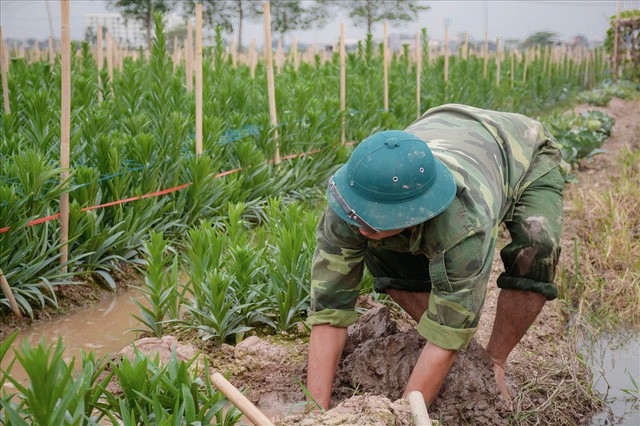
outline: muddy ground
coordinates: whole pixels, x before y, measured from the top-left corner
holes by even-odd
[[[379,425],[402,425],[411,423],[409,405],[399,398],[424,341],[412,328],[412,322],[395,307],[366,302],[370,309],[364,314],[359,323],[351,327],[335,384],[332,404],[335,408],[317,417],[298,414],[304,394],[300,383],[305,383],[306,369],[306,331],[265,337],[251,336],[236,346],[224,345],[220,347],[201,346],[212,365],[220,371],[230,373],[230,381],[245,390],[246,395],[280,425],[342,424]],[[556,300],[547,304],[539,317],[512,354],[508,362],[507,379],[514,398],[514,407],[511,411],[500,398],[493,381],[490,363],[483,348],[488,341],[495,312],[498,290],[494,283],[503,266],[496,255],[482,319],[475,339],[465,351],[461,351],[438,397],[429,410],[431,417],[441,420],[443,424],[586,424],[594,411],[602,408],[587,396],[583,384],[588,371],[576,361],[575,347],[568,340],[561,302]],[[588,188],[606,187],[610,175],[615,174],[617,153],[625,146],[640,149],[640,102],[613,99],[606,109],[582,105],[573,108],[575,112],[598,108],[616,119],[613,136],[604,144],[608,153],[582,163],[577,171],[579,182],[574,184]],[[61,312],[42,311],[36,321],[45,321],[98,299],[99,295],[95,287],[85,288],[80,286],[62,290],[64,306]],[[560,268],[573,262],[573,236],[580,225],[566,216],[562,240],[563,252]],[[4,316],[0,320],[0,339],[4,339],[8,333],[26,325]],[[507,242],[505,233],[497,251]],[[573,208],[565,202],[565,211]]]

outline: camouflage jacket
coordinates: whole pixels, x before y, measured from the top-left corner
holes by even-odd
[[[519,114],[490,111],[462,105],[451,104],[431,109],[405,130],[428,142],[434,155],[452,171],[457,187],[457,194],[450,206],[439,215],[413,229],[410,236],[401,234],[376,241],[366,239],[353,227],[343,221],[327,207],[317,227],[317,247],[313,257],[309,324],[328,324],[345,327],[358,320],[354,308],[363,272],[364,252],[368,244],[379,244],[386,249],[428,256],[432,288],[429,307],[416,329],[431,342],[443,348],[456,350],[466,346],[477,329],[491,267],[499,224],[508,219],[515,202],[530,183],[558,165],[561,154],[551,134],[538,122]]]

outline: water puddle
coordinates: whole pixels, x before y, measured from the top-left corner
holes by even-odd
[[[93,352],[100,356],[106,355],[120,350],[136,339],[136,333],[128,331],[138,326],[138,322],[132,315],[139,315],[139,309],[131,298],[138,295],[138,290],[133,289],[117,294],[110,294],[96,306],[67,315],[55,321],[36,325],[28,328],[20,332],[12,346],[17,349],[26,339],[32,347],[37,345],[43,340],[48,344],[54,344],[61,338],[65,349],[64,354],[65,359],[68,363],[73,357],[79,358],[82,352]],[[11,371],[11,375],[22,383],[27,383],[26,374],[17,361]],[[4,370],[14,357],[14,353],[11,349],[0,363]],[[6,388],[13,385],[5,383]]]
[[[585,357],[593,373],[594,388],[603,395],[608,406],[608,410],[595,416],[592,420],[591,425],[606,425],[615,424],[640,426],[640,332],[636,330],[615,334],[604,334],[580,344],[580,351]]]

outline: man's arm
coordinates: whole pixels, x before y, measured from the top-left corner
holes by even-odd
[[[329,408],[333,383],[341,355],[345,344],[347,333],[347,328],[341,327],[335,327],[328,324],[321,324],[312,326],[309,345],[309,353],[307,373],[307,388],[315,402],[321,407],[326,410]]]
[[[430,405],[437,395],[443,383],[445,378],[455,359],[457,352],[453,350],[443,349],[429,342],[428,342],[423,349],[415,366],[407,384],[403,397],[406,398],[410,392],[417,390],[422,393],[426,404]]]

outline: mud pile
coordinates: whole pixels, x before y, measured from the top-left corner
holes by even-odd
[[[366,393],[385,396],[393,400],[400,398],[425,341],[415,330],[399,331],[395,322],[390,318],[388,307],[378,307],[367,312],[360,321],[349,329],[345,350],[334,385],[334,397],[336,402],[356,394]],[[473,423],[478,424],[508,424],[509,411],[501,399],[493,377],[492,364],[489,357],[481,346],[474,339],[467,349],[459,351],[457,358],[444,383],[440,393],[429,410],[430,417],[441,419],[443,424]]]

